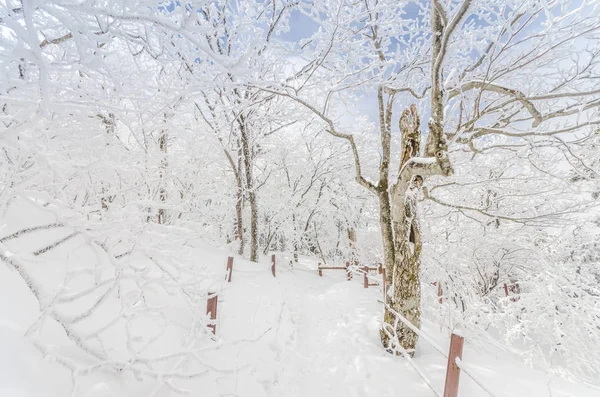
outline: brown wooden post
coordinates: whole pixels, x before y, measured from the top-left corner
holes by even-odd
[[[347,277],[347,279],[349,282],[352,278],[352,274],[349,268],[350,266],[350,262],[347,261],[345,265]]]
[[[462,359],[464,337],[452,333],[448,357],[448,361],[444,392],[443,397],[457,397],[459,384],[460,370],[456,363],[456,358]]]
[[[271,261],[272,262],[271,269],[273,277],[276,277],[276,255],[274,254],[272,254]]]
[[[504,283],[504,289],[506,298],[507,297],[509,296],[508,287],[506,283]]]
[[[379,275],[383,274],[383,266],[380,262],[378,265],[377,271],[378,269],[378,274],[381,274]]]
[[[437,294],[439,298],[439,303],[442,304],[443,302],[443,297],[442,299],[443,293],[441,281],[438,281],[437,284]]]
[[[217,309],[218,295],[217,295],[213,292],[209,292],[208,294],[207,307],[207,312],[210,316],[210,320],[212,321],[216,320],[217,316]],[[212,333],[216,335],[216,324],[209,324],[208,327],[212,329]]]
[[[227,267],[228,274],[227,281],[230,282],[231,282],[232,278],[232,272],[233,262],[234,258],[230,256],[229,258],[228,256]]]
[[[318,273],[321,278],[323,273],[321,267],[321,263],[318,263]]]
[[[369,270],[368,266],[364,266],[363,268],[364,274],[364,280],[363,278],[364,284],[364,288],[368,288],[369,284],[368,283],[368,270]]]

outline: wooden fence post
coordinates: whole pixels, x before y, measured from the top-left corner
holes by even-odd
[[[271,269],[273,277],[276,277],[276,255],[274,254],[272,254],[271,261],[272,262]]]
[[[349,282],[352,278],[352,274],[349,268],[350,266],[350,262],[347,261],[345,265],[346,269],[347,279]]]
[[[364,280],[363,278],[364,284],[364,288],[368,288],[369,284],[368,283],[368,272],[369,268],[368,266],[364,266],[363,268],[364,272]]]
[[[208,294],[207,305],[207,312],[210,316],[210,320],[212,321],[216,320],[217,316],[217,309],[218,295],[217,295],[213,292],[209,292]],[[212,329],[212,333],[216,335],[216,324],[209,324],[208,327]]]
[[[231,255],[229,258],[228,256],[227,267],[228,274],[227,281],[230,282],[231,282],[232,278],[232,273],[233,261],[234,259]]]
[[[321,267],[321,263],[318,263],[318,274],[321,278],[323,273]]]
[[[504,283],[504,289],[506,297],[510,296],[509,295],[509,291],[513,293],[518,293],[519,289],[518,284],[512,284],[510,287],[506,284],[508,283]],[[512,296],[510,299],[511,302],[515,302],[518,300],[518,296]]]
[[[453,333],[451,336],[446,377],[443,397],[457,397],[459,384],[460,370],[456,363],[456,358],[462,359],[463,346],[464,342],[464,338]]]
[[[442,304],[443,302],[443,293],[441,281],[438,281],[437,284],[437,294],[439,298],[439,303]]]

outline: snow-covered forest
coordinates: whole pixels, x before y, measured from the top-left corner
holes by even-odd
[[[341,396],[441,396],[448,363],[460,368],[459,396],[538,396],[559,397],[600,396],[600,0],[0,0],[0,397]],[[465,337],[463,358],[455,362],[447,353],[451,333]],[[207,299],[218,301],[218,311],[207,313]]]

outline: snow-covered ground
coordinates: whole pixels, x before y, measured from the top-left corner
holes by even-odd
[[[276,278],[271,277],[268,264],[256,264],[236,259],[232,282],[223,292],[219,304],[218,334],[228,346],[214,352],[213,360],[225,367],[234,365],[237,369],[229,373],[215,373],[193,387],[193,391],[212,396],[396,396],[400,395],[429,397],[436,395],[404,359],[387,354],[381,347],[378,330],[381,317],[380,290],[376,288],[363,289],[362,279],[346,282],[344,272],[337,271],[325,272],[323,277],[318,277],[312,262],[304,261],[293,269],[285,265],[279,265]],[[600,396],[600,391],[549,377],[516,361],[502,352],[483,352],[470,347],[467,341],[462,359],[485,386],[497,396],[551,396],[555,397]],[[414,361],[427,375],[440,393],[443,388],[447,360],[423,340]],[[447,351],[449,342],[449,331],[441,333],[439,325],[425,321],[424,330],[439,345]],[[459,395],[473,397],[487,394],[470,379],[462,375]]]
[[[419,376],[403,359],[390,356],[382,350],[378,338],[378,323],[380,316],[379,291],[375,289],[364,290],[360,282],[345,282],[343,273],[326,274],[321,278],[313,271],[297,268],[293,270],[279,265],[277,279],[271,276],[268,265],[253,264],[236,259],[232,283],[221,293],[218,310],[217,335],[222,341],[222,346],[209,352],[202,358],[213,368],[206,377],[189,381],[182,381],[180,385],[192,391],[192,395],[219,396],[397,396],[399,388],[405,396],[430,396],[434,395]],[[42,359],[36,349],[22,337],[23,330],[3,319],[0,329],[0,394],[4,397],[65,395],[70,383],[68,374],[50,361]],[[556,379],[552,379],[499,353],[495,355],[485,354],[469,348],[468,342],[464,352],[464,360],[497,396],[543,396],[566,397],[600,396],[600,391]],[[423,341],[415,360],[440,391],[443,386],[446,360]],[[108,375],[102,383],[95,383],[83,396],[130,396],[130,382]],[[463,374],[460,389],[460,396],[481,396],[487,394]],[[425,331],[434,336],[442,347],[447,348],[447,336],[433,324],[426,323]],[[10,286],[5,283],[12,278],[2,274],[3,301],[7,302]],[[157,396],[176,395],[166,388],[158,387]]]
[[[195,378],[171,376],[167,385],[141,372],[136,380],[130,372],[107,372],[75,373],[72,378],[78,380],[73,388],[71,373],[55,360],[51,351],[60,351],[61,355],[89,364],[69,343],[59,329],[44,335],[45,348],[51,352],[44,357],[24,334],[39,314],[38,304],[17,272],[4,264],[0,268],[0,397],[59,397],[72,395],[77,397],[176,396],[175,388],[188,390],[192,396],[236,396],[251,397],[274,396],[296,397],[305,396],[400,396],[433,397],[434,393],[405,359],[387,354],[380,345],[378,331],[382,311],[379,288],[364,289],[360,278],[347,282],[344,271],[326,271],[322,278],[317,275],[314,262],[305,257],[292,269],[288,264],[290,258],[278,257],[277,278],[272,277],[267,257],[259,264],[235,258],[231,284],[222,282],[228,253],[191,241],[190,261],[203,264],[204,286],[211,284],[219,293],[216,341],[190,341],[187,348],[196,350],[195,361],[177,356],[165,361],[164,374],[200,372]],[[467,340],[462,360],[494,396],[513,397],[517,396],[582,397],[600,396],[600,388],[572,383],[525,366],[503,351],[476,347]],[[442,392],[447,360],[422,338],[414,362],[428,377],[438,392]],[[74,258],[70,257],[81,243],[74,239],[46,257],[41,256],[33,265],[49,287],[60,284],[62,275],[51,269]],[[447,352],[450,331],[426,319],[422,329]],[[463,373],[458,396],[471,397],[488,395]],[[162,297],[165,310],[175,317],[179,309],[176,302]],[[116,333],[108,337],[111,345],[119,346],[123,335]],[[49,242],[59,236],[56,231],[42,233]],[[94,321],[110,321],[110,305],[105,314]],[[15,230],[5,224],[0,237]],[[28,219],[25,215],[16,222],[25,225]],[[159,346],[150,352],[164,355]],[[13,243],[12,247],[18,257],[18,245]]]

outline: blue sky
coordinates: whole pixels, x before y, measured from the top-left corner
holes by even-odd
[[[292,42],[297,42],[303,39],[310,37],[318,28],[318,24],[316,23],[310,18],[304,14],[299,11],[295,10],[291,12],[289,22],[290,28],[289,32],[282,33],[278,37],[281,39]]]

